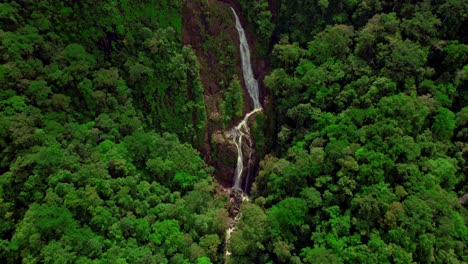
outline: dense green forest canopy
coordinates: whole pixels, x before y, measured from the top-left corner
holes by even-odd
[[[468,202],[461,197],[468,192],[467,176],[468,140],[468,58],[467,31],[468,2],[461,0],[384,1],[298,0],[234,0],[248,24],[246,28],[257,37],[257,53],[272,69],[264,81],[270,104],[254,123],[254,137],[261,160],[259,173],[252,188],[251,201],[242,204],[239,221],[229,243],[230,258],[225,259],[225,232],[230,222],[227,198],[216,194],[213,168],[207,166],[197,150],[204,140],[207,117],[199,66],[194,50],[181,46],[181,0],[37,1],[1,1],[0,6],[0,263],[306,263],[468,263]],[[226,84],[221,104],[223,124],[242,115],[241,76]]]
[[[0,6],[0,251],[0,263],[179,263],[216,261],[219,256],[217,249],[225,232],[228,217],[222,199],[214,200],[213,170],[206,165],[194,147],[201,143],[206,116],[196,57],[190,48],[181,48],[181,1],[44,1],[1,1]]]
[[[269,1],[241,1],[241,6],[258,37],[271,63],[271,73],[263,80],[274,102],[268,115],[273,120],[276,138],[273,152],[264,158],[252,191],[254,203],[243,207],[238,230],[234,232],[232,241],[233,263],[463,263],[468,261],[467,205],[461,204],[459,198],[467,193],[468,121],[467,73],[468,51],[465,27],[468,10],[467,1]]]

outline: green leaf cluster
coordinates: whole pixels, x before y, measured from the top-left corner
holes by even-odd
[[[181,1],[41,1],[25,2],[7,1],[0,5],[0,263],[210,263],[219,260],[227,216],[222,199],[214,194],[213,169],[207,166],[194,146],[201,145],[206,121],[206,115],[198,63],[192,49],[181,46]]]
[[[467,7],[460,1],[445,2],[423,1],[331,1],[275,1],[268,7],[273,10],[275,24],[274,45],[269,57],[273,68],[264,81],[272,101],[269,117],[275,135],[271,150],[260,163],[260,170],[251,191],[255,205],[246,205],[241,209],[239,228],[233,234],[231,263],[463,263],[467,261],[468,211],[460,198],[468,192],[465,172],[467,147],[466,118],[467,105],[465,69],[467,61],[465,30],[461,25],[466,22]],[[256,206],[258,222],[250,222],[251,209]],[[255,228],[260,237],[248,237],[245,233]]]

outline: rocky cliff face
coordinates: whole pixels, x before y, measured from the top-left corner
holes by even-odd
[[[207,163],[216,169],[216,178],[220,184],[226,187],[231,186],[237,157],[237,151],[231,139],[231,129],[239,120],[234,120],[229,124],[223,126],[219,102],[223,97],[223,93],[235,75],[242,80],[242,75],[240,63],[240,56],[238,48],[239,42],[238,34],[235,28],[235,19],[228,5],[233,6],[234,9],[239,10],[235,1],[228,0],[220,1],[215,0],[193,1],[184,1],[183,10],[183,45],[190,45],[195,51],[201,67],[200,74],[204,89],[205,101],[207,108],[208,123],[206,127],[204,143],[200,149]],[[258,58],[252,48],[253,67],[255,75],[259,81],[262,92],[264,89],[261,81],[266,72],[266,67],[264,61]],[[252,103],[242,82],[244,97],[244,114],[252,108]],[[250,47],[255,47],[255,38],[247,29],[247,36]],[[246,22],[240,13],[241,22],[246,26]]]

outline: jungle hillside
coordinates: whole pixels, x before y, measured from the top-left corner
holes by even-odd
[[[367,263],[407,264],[412,263],[468,263],[468,2],[464,0],[345,0],[102,0],[98,1],[0,0],[0,263],[65,263],[96,264],[113,263],[196,264],[227,263],[231,264],[272,263],[314,264]],[[255,105],[245,73],[251,66],[261,107]],[[234,188],[237,175],[243,180],[242,188]]]

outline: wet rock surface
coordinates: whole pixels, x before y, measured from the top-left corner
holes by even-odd
[[[237,154],[237,150],[231,138],[232,136],[230,131],[215,131],[212,136],[211,139],[213,143],[212,146],[212,159],[213,159],[212,163],[216,169],[217,180],[229,186],[233,185],[232,184],[232,178],[234,174]]]
[[[238,214],[242,203],[246,198],[245,194],[241,191],[239,190],[233,189],[230,194],[229,205],[228,211],[231,218],[235,218]]]
[[[241,80],[242,76],[240,54],[238,49],[239,37],[235,25],[235,20],[228,5],[233,6],[238,13],[242,24],[246,25],[247,21],[243,17],[235,1],[229,0],[209,0],[204,3],[200,1],[183,1],[183,20],[182,37],[183,45],[189,45],[194,49],[200,64],[200,76],[204,89],[205,101],[208,120],[204,137],[204,142],[199,149],[207,163],[215,168],[215,177],[219,184],[225,187],[232,186],[237,156],[235,147],[231,139],[230,129],[224,129],[220,121],[222,119],[219,102],[223,97],[222,77],[228,70],[222,60],[228,59],[233,61],[237,75]],[[262,80],[267,71],[265,61],[255,55],[255,49],[251,48],[253,72],[259,81],[260,95],[264,94]],[[208,39],[219,38],[222,47],[226,48],[226,43],[232,44],[235,48],[235,52],[228,58],[220,58],[219,50],[208,48],[206,44]],[[244,115],[253,108],[253,103],[246,91],[244,83],[242,82],[244,97]],[[246,36],[251,47],[255,47],[256,41],[254,35],[247,29]],[[233,120],[225,127],[230,128],[239,122],[241,118]],[[244,159],[248,154],[243,145]]]

